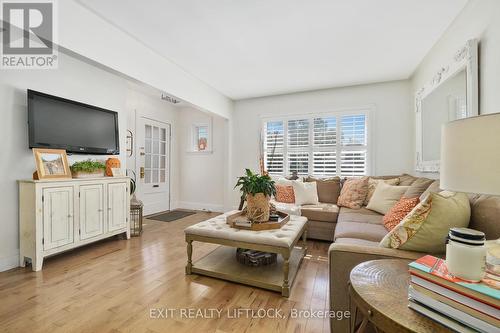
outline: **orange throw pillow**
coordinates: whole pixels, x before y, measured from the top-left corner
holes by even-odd
[[[295,203],[295,198],[294,191],[292,186],[276,185],[276,193],[275,197],[276,201],[284,203]]]
[[[420,201],[418,197],[412,198],[408,198],[402,197],[386,214],[383,218],[383,222],[386,229],[390,231],[401,222],[406,215],[412,211],[415,206],[417,206]]]

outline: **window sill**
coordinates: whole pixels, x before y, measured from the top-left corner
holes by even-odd
[[[186,151],[187,154],[202,155],[208,155],[213,154],[213,150],[197,151],[191,150]]]

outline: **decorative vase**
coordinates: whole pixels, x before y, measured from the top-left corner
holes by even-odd
[[[265,222],[269,221],[270,209],[269,203],[271,198],[261,193],[257,193],[254,195],[248,193],[246,197],[247,203],[247,217],[253,222]]]
[[[121,164],[120,160],[117,158],[113,157],[106,159],[106,176],[110,176],[109,177],[113,176],[112,169],[113,168],[120,168]]]

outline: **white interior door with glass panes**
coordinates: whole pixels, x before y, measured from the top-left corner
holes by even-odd
[[[137,122],[137,167],[136,174],[138,175],[137,180],[137,197],[144,202],[144,215],[170,210],[170,169],[169,165],[170,151],[170,124],[147,118],[140,117]]]
[[[280,119],[264,119],[263,123],[264,141],[264,155],[266,170],[272,175],[287,176],[295,173],[299,176],[313,175],[323,177],[335,176],[348,177],[357,177],[366,175],[370,172],[369,129],[369,110],[355,111],[313,115],[287,117]]]

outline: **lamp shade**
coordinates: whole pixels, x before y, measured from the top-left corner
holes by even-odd
[[[496,113],[453,121],[443,125],[441,143],[441,155],[440,188],[453,191],[494,195],[500,195],[500,113]]]

